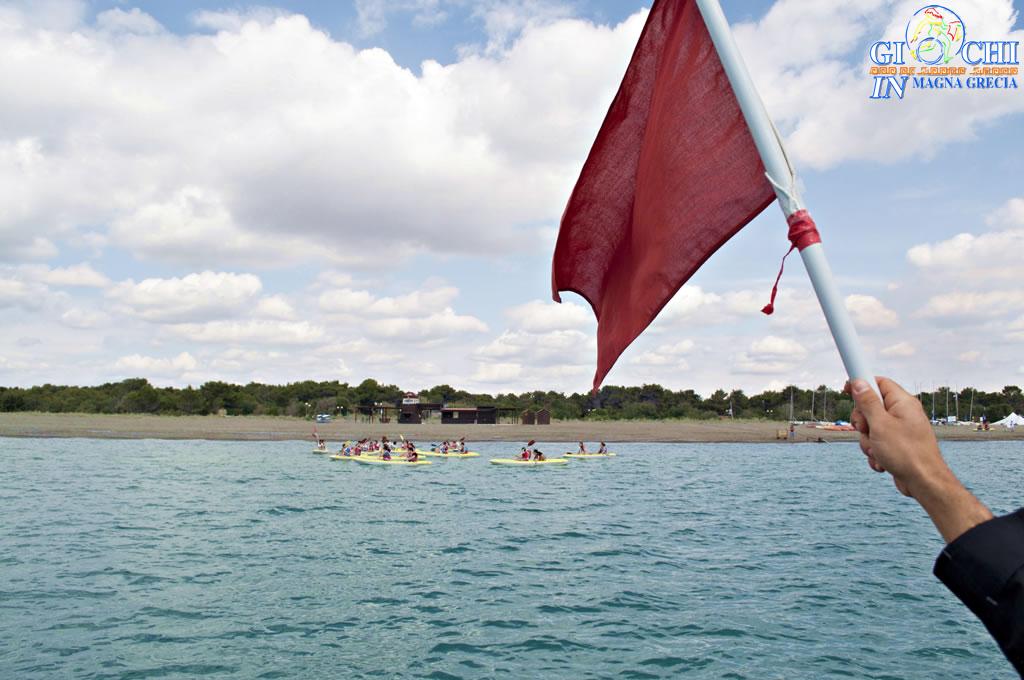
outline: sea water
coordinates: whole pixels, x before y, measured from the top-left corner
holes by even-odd
[[[336,461],[310,453],[309,442],[265,443],[0,439],[0,678],[733,678],[1014,678],[1014,674],[982,627],[929,572],[942,543],[922,510],[896,492],[887,478],[869,471],[856,444],[776,445],[673,444],[615,445],[617,458],[574,461],[564,468],[521,469],[488,465],[486,458],[515,452],[516,445],[479,444],[483,457],[402,469]],[[955,470],[998,513],[1022,504],[1024,446],[996,442],[947,444],[944,449]]]

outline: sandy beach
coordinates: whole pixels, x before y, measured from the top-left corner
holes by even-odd
[[[578,440],[616,442],[773,442],[786,424],[774,421],[741,420],[613,421],[557,421],[545,426],[499,425],[454,426],[435,423],[404,425],[357,422],[349,419],[316,426],[319,434],[332,443],[364,437],[378,437],[385,434],[393,438],[403,435],[412,440],[425,443],[465,436],[468,441],[524,441],[529,440],[564,442]],[[190,439],[260,441],[311,439],[314,423],[297,418],[249,416],[245,417],[118,415],[29,413],[2,413],[0,417],[0,437],[70,437],[124,439]],[[941,440],[1024,440],[1024,430],[1013,432],[1000,428],[981,433],[965,426],[939,426],[934,429]],[[796,442],[855,440],[855,433],[826,431],[798,425]]]

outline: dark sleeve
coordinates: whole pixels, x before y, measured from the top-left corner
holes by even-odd
[[[1012,514],[993,519],[971,529],[945,547],[936,562],[934,574],[981,620],[1019,674],[1024,678],[1024,508]]]

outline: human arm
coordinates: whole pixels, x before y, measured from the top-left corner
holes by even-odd
[[[889,472],[900,492],[915,499],[927,513],[946,542],[950,543],[971,528],[993,518],[992,514],[955,476],[942,457],[935,435],[919,401],[891,379],[878,378],[881,400],[864,380],[852,380],[847,390],[855,400],[855,409],[850,419],[860,433],[860,445],[872,469],[878,472]]]
[[[850,419],[861,434],[860,443],[872,469],[878,472],[890,472],[899,492],[918,500],[948,544],[935,563],[934,573],[983,623],[1018,672],[1024,679],[1024,510],[994,520],[991,512],[963,486],[943,460],[931,426],[918,400],[889,379],[878,378],[883,403],[864,380],[855,380],[847,388],[857,405]]]

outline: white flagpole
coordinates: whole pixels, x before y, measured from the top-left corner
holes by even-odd
[[[795,174],[788,160],[779,137],[751,79],[718,0],[696,0],[721,62],[732,87],[770,180],[775,187],[780,206],[787,217],[805,208],[797,192]],[[800,253],[849,378],[863,378],[878,392],[874,377],[851,319],[836,285],[822,246],[818,243],[805,247]]]

